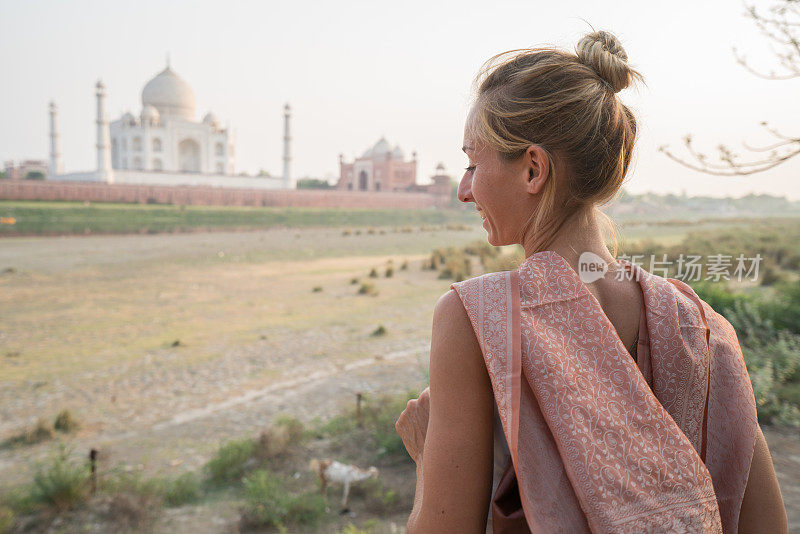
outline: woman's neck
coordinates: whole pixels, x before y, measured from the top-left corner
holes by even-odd
[[[592,252],[608,263],[614,263],[615,259],[608,250],[599,224],[593,210],[587,212],[577,212],[568,217],[549,244],[543,250],[551,250],[559,254],[572,266],[574,270],[578,272],[579,258],[583,252]],[[528,257],[540,250],[534,250],[536,246],[532,235],[532,239],[526,239],[522,245],[525,250],[525,256]]]

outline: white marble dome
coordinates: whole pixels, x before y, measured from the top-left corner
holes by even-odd
[[[392,157],[395,159],[404,159],[405,155],[403,151],[400,147],[401,146],[397,145],[392,152]]]
[[[132,126],[136,124],[136,120],[133,114],[129,112],[125,112],[122,116],[121,119],[123,123],[127,126]]]
[[[207,125],[210,125],[218,128],[219,122],[217,118],[212,112],[208,112],[204,117],[203,119],[203,123]]]
[[[184,80],[167,66],[164,70],[157,75],[144,86],[141,97],[143,108],[149,105],[156,108],[161,117],[168,116],[175,116],[184,118],[193,121],[195,112],[195,97],[193,91],[186,81]]]
[[[141,115],[141,119],[142,123],[153,124],[157,124],[159,120],[160,115],[157,109],[152,105],[149,104],[143,107]]]

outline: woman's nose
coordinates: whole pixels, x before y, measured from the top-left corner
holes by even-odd
[[[459,184],[457,195],[459,200],[466,203],[467,202],[474,201],[472,196],[471,189],[471,176],[465,175],[462,179]]]

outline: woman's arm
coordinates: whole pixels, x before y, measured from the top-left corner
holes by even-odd
[[[753,456],[747,483],[739,517],[739,532],[743,534],[768,532],[777,534],[786,533],[788,529],[786,512],[772,461],[764,435],[759,427],[756,437]]]
[[[417,460],[417,489],[414,506],[407,527],[407,533],[436,533],[481,534],[485,532],[491,495],[493,466],[493,413],[494,401],[492,387],[479,345],[464,307],[455,291],[451,290],[439,299],[434,310],[430,363],[430,415],[422,453]]]

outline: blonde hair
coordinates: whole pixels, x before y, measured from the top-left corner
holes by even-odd
[[[606,31],[595,31],[584,36],[577,44],[574,54],[552,47],[510,50],[496,55],[485,62],[475,80],[477,88],[474,106],[473,133],[507,160],[520,158],[531,144],[540,145],[547,154],[550,169],[539,208],[531,216],[534,220],[533,229],[540,236],[535,251],[544,249],[567,218],[580,210],[585,217],[594,212],[609,222],[614,239],[614,257],[618,248],[613,222],[597,208],[614,198],[621,187],[631,160],[637,133],[636,119],[631,111],[615,94],[636,80],[644,81],[640,73],[628,65],[626,53],[616,36]],[[564,166],[565,176],[561,182],[553,177],[556,160]],[[557,190],[564,204],[556,207]]]

